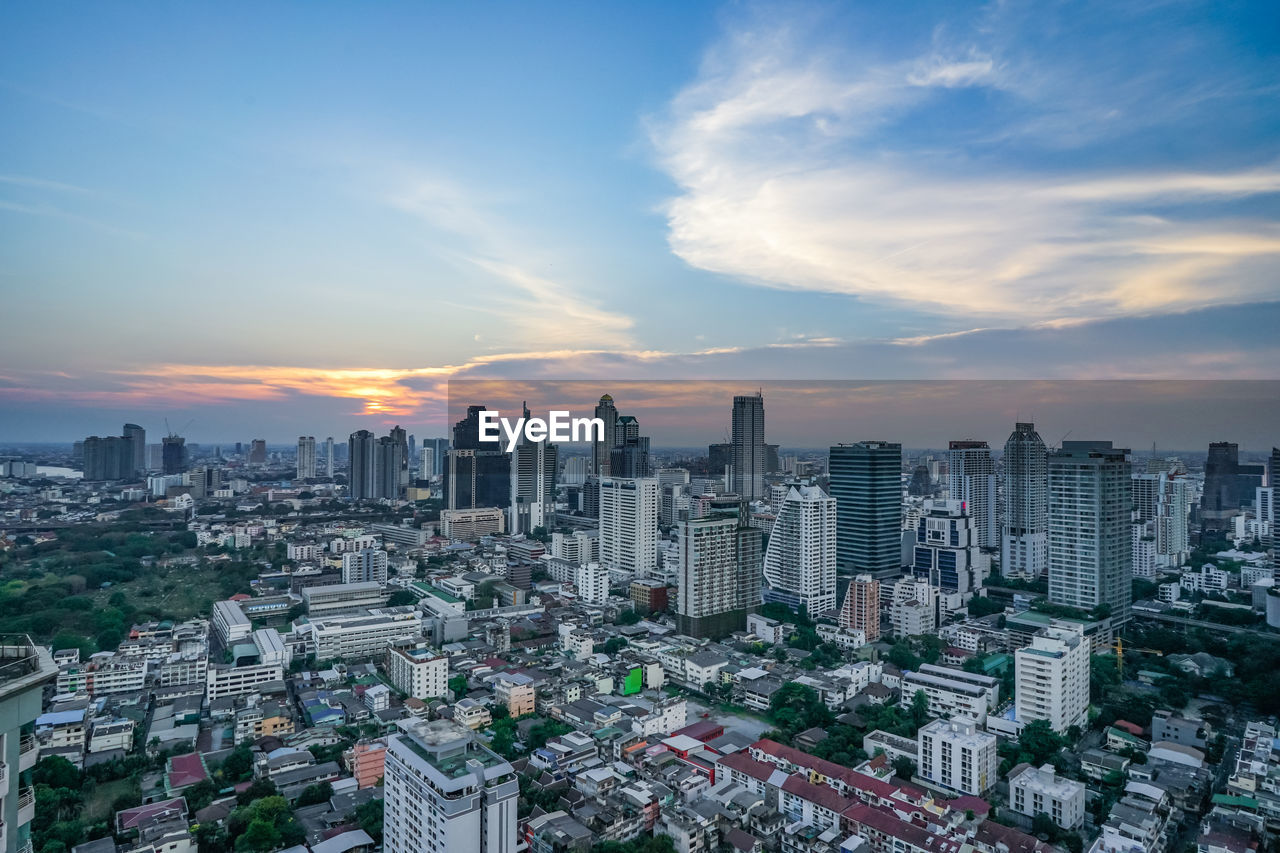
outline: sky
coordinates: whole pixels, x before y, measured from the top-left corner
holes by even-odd
[[[4,4],[0,15],[0,439],[67,441],[137,421],[159,435],[166,419],[198,442],[348,433],[401,423],[421,436],[444,433],[449,379],[1280,379],[1280,19],[1269,2],[1008,3],[303,4]],[[1207,422],[1215,415],[1201,395],[1186,401]]]

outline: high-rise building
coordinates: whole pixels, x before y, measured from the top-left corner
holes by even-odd
[[[1048,481],[1046,448],[1033,423],[1018,422],[1005,444],[1003,461],[1004,475],[1004,521],[1001,546],[1001,570],[1004,575],[1015,578],[1038,578],[1047,571],[1047,495]]]
[[[840,627],[864,633],[868,642],[874,642],[880,638],[881,615],[880,582],[869,574],[861,574],[850,579],[844,594],[843,602],[838,620]]]
[[[755,611],[761,602],[762,554],[762,531],[748,524],[748,504],[735,496],[724,496],[710,501],[705,515],[678,524],[679,582],[676,611],[678,631],[691,636],[719,638],[745,628],[747,615]]]
[[[564,485],[581,485],[585,482],[592,460],[588,457],[580,457],[571,457],[564,460],[563,470],[560,480]]]
[[[974,519],[967,513],[968,505],[961,500],[926,500],[916,528],[916,542],[913,553],[912,573],[942,590],[969,595],[980,589],[990,571],[990,558],[977,546],[978,534]]]
[[[170,435],[162,437],[162,474],[171,475],[185,473],[187,466],[187,451],[185,445],[185,438],[175,435]]]
[[[36,811],[34,791],[29,785],[28,772],[40,756],[39,746],[30,732],[33,722],[41,715],[43,689],[57,677],[59,671],[46,648],[37,645],[25,634],[6,635],[2,649],[4,664],[0,669],[0,742],[4,747],[3,761],[8,772],[0,778],[0,849],[6,853],[31,850],[30,826]]]
[[[1055,732],[1064,733],[1073,725],[1083,726],[1086,722],[1090,695],[1090,643],[1082,635],[1079,629],[1070,627],[1070,623],[1056,623],[1033,635],[1031,644],[1015,651],[1015,718],[1020,727],[1039,719],[1047,720]]]
[[[147,457],[146,434],[144,428],[136,424],[128,423],[123,425],[122,436],[132,444],[132,470],[131,475],[143,472],[147,469]]]
[[[1117,627],[1128,621],[1131,595],[1132,537],[1131,523],[1132,495],[1131,459],[1128,450],[1113,448],[1110,441],[1069,441],[1048,455],[1048,556],[1049,598],[1054,603],[1089,610],[1105,606]]]
[[[1231,442],[1215,442],[1210,444],[1205,466],[1205,481],[1200,513],[1201,530],[1206,531],[1226,531],[1231,529],[1233,517],[1240,514],[1245,503],[1254,497],[1254,490],[1262,484],[1263,465],[1242,465],[1239,461],[1238,444]]]
[[[324,476],[328,479],[332,479],[335,474],[335,446],[333,437],[327,437],[325,441],[324,452]]]
[[[902,564],[902,453],[900,444],[880,441],[866,441],[832,446],[829,452],[830,493],[837,503],[837,568],[845,575],[869,573],[878,579],[892,578],[901,572]]]
[[[384,773],[384,849],[389,853],[514,853],[517,843],[518,778],[512,766],[486,746],[469,729],[450,720],[400,720],[401,733],[389,737]]]
[[[708,472],[712,478],[723,478],[727,472],[733,472],[733,445],[729,443],[717,443],[708,446]]]
[[[803,607],[810,617],[814,617],[836,609],[837,574],[836,565],[836,502],[817,486],[792,485],[778,508],[764,559],[763,574],[765,585],[763,596],[765,602],[780,602],[795,610]]]
[[[444,467],[444,490],[448,509],[498,508],[505,510],[510,500],[510,457],[498,443],[480,441],[479,428],[479,413],[486,410],[483,405],[468,406],[466,416],[455,424],[451,446]]]
[[[999,547],[998,503],[996,475],[988,442],[973,440],[958,440],[949,442],[948,464],[949,468],[949,499],[963,501],[977,533],[976,544],[982,548],[994,549]]]
[[[299,436],[297,444],[296,475],[297,479],[312,479],[316,477],[316,439],[312,436]]]
[[[600,563],[607,568],[642,574],[657,568],[658,515],[658,481],[652,478],[626,479],[609,477],[599,480],[599,496]]]
[[[1189,522],[1191,489],[1184,472],[1174,470],[1133,474],[1133,518],[1139,540],[1151,543],[1153,563],[1156,567],[1171,568],[1180,566],[1190,554]]]
[[[265,464],[267,460],[267,454],[266,443],[264,439],[255,439],[251,441],[248,459],[249,464]]]
[[[600,419],[603,424],[602,435],[593,442],[590,474],[600,477],[607,477],[611,475],[611,458],[612,450],[615,445],[615,434],[618,417],[618,413],[611,395],[603,394],[594,410],[594,417]]]
[[[609,455],[609,466],[610,476],[633,479],[650,476],[649,450],[650,446],[649,438],[639,434],[639,424],[634,416],[618,416],[613,437],[615,443]]]
[[[405,456],[407,445],[404,439],[404,431],[397,428],[390,435],[379,438],[375,446],[376,453],[375,464],[375,498],[394,500],[400,497],[405,473]]]
[[[447,438],[429,438],[423,440],[423,455],[431,457],[431,469],[433,477],[443,477],[446,464],[446,455],[449,449],[449,442]]]
[[[348,552],[342,555],[342,584],[360,583],[373,583],[386,584],[388,579],[388,554],[384,549],[366,548],[359,551]]]
[[[1273,447],[1268,462],[1268,486],[1273,489],[1280,489],[1280,447]]]
[[[397,447],[398,451],[394,461],[398,463],[398,472],[396,476],[396,482],[395,495],[399,494],[401,488],[407,485],[409,480],[409,469],[411,452],[409,438],[405,429],[397,425],[390,432],[388,436]]]
[[[766,466],[765,429],[765,418],[762,394],[758,392],[753,395],[736,395],[733,399],[731,434],[733,477],[732,489],[741,497],[749,502],[761,499],[765,496],[764,477]]]
[[[535,442],[526,435],[513,449],[510,463],[511,467],[508,529],[513,533],[527,534],[540,527],[546,529],[554,525],[556,478],[558,463],[558,447],[545,441]],[[531,416],[527,406],[522,410],[526,420]]]
[[[110,436],[106,437],[90,436],[83,441],[83,473],[86,481],[131,479],[136,471],[133,463],[135,447],[131,439],[124,437]]]
[[[377,440],[371,431],[362,429],[351,434],[348,443],[348,494],[352,500],[373,500],[377,495],[377,474],[376,470]]]

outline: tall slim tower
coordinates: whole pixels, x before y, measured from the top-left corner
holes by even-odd
[[[508,529],[513,533],[529,533],[537,527],[549,528],[554,522],[555,481],[558,464],[558,447],[547,442],[535,442],[526,437],[513,449],[511,463],[511,490]],[[523,412],[525,419],[531,417],[526,405]]]
[[[603,394],[600,398],[593,415],[603,422],[603,433],[601,438],[593,442],[592,465],[589,473],[598,477],[611,477],[611,458],[612,450],[615,445],[615,434],[618,418],[618,413],[611,395]]]
[[[374,498],[395,500],[400,496],[403,476],[405,451],[404,431],[397,428],[387,436],[379,438],[375,446],[375,485]]]
[[[296,478],[301,479],[311,479],[316,477],[316,439],[312,436],[299,436],[297,444],[296,465]]]
[[[1128,449],[1113,448],[1110,441],[1070,441],[1048,456],[1048,559],[1049,595],[1051,602],[1088,610],[1105,604],[1116,626],[1122,626],[1129,618],[1132,569],[1132,496],[1131,459]]]
[[[1048,481],[1046,448],[1033,423],[1018,422],[1005,444],[1003,461],[1005,484],[1004,504],[1005,512],[1001,546],[1001,570],[1004,575],[1017,578],[1038,578],[1047,570],[1047,495]]]
[[[370,430],[360,430],[350,435],[348,446],[348,494],[354,500],[370,500],[376,497],[376,456],[377,440]]]
[[[335,449],[333,437],[327,437],[325,441],[325,461],[324,473],[326,478],[333,479],[335,472]]]
[[[130,443],[132,450],[132,473],[144,472],[147,468],[146,432],[141,426],[131,423],[126,423],[123,427],[122,435]]]
[[[599,481],[600,493],[600,563],[606,567],[627,570],[642,575],[657,567],[658,515],[658,480],[649,478],[635,479],[605,478]]]
[[[999,548],[999,529],[997,517],[997,487],[993,461],[988,442],[969,439],[949,442],[949,499],[963,501],[977,533],[977,545],[982,548]]]
[[[184,436],[170,435],[162,437],[162,472],[167,475],[184,473],[187,468],[187,455]]]
[[[902,453],[900,444],[881,441],[865,441],[833,446],[829,452],[830,491],[837,504],[837,568],[844,575],[868,573],[880,580],[897,576],[902,568]]]
[[[803,606],[810,618],[836,609],[836,502],[817,486],[792,486],[779,507],[764,559],[763,574],[765,583],[764,600],[783,603],[795,610]]]
[[[766,468],[766,456],[764,410],[762,394],[758,392],[753,395],[736,395],[733,400],[731,439],[734,471],[733,490],[745,500],[752,501],[765,497],[764,476]]]

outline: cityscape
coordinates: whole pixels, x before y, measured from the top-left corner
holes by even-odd
[[[0,10],[0,853],[1280,853],[1280,20],[1274,0],[1115,0],[572,2],[13,2]]]

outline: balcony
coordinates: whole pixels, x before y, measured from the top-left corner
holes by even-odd
[[[40,745],[37,739],[32,735],[26,735],[21,738],[19,746],[19,771],[22,772],[29,770],[38,762],[40,755]]]
[[[21,826],[30,823],[34,817],[35,809],[35,799],[32,787],[24,787],[19,790],[18,801],[18,825]]]
[[[0,638],[0,696],[7,695],[34,687],[57,675],[57,670],[48,651],[37,645],[26,634],[2,634]]]
[[[5,762],[0,762],[0,790],[7,790],[8,784],[8,766]]]

